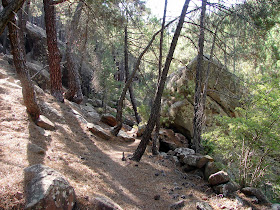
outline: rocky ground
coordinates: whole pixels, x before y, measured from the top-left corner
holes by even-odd
[[[39,163],[50,167],[60,172],[74,188],[77,198],[76,209],[92,209],[92,199],[99,195],[108,197],[125,209],[167,209],[177,201],[184,200],[184,205],[181,209],[197,209],[197,202],[206,202],[215,209],[269,209],[268,207],[257,205],[238,199],[234,196],[230,198],[226,198],[213,192],[208,183],[195,174],[182,172],[172,161],[161,156],[152,156],[149,148],[139,163],[128,160],[122,161],[123,151],[126,157],[133,153],[140,140],[138,139],[134,142],[126,142],[119,138],[105,140],[95,136],[88,130],[87,123],[93,123],[105,129],[109,129],[108,125],[102,123],[98,114],[91,111],[90,115],[79,106],[66,100],[64,104],[56,102],[54,98],[47,93],[37,89],[37,95],[43,114],[55,124],[55,131],[45,130],[35,125],[29,118],[25,110],[23,103],[20,83],[16,76],[13,68],[0,56],[0,187],[0,209],[23,209],[25,204],[24,168]]]

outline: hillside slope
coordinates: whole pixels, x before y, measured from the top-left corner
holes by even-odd
[[[184,174],[169,160],[151,156],[149,148],[142,160],[139,164],[129,160],[121,161],[123,151],[127,155],[132,154],[139,142],[139,139],[132,143],[126,143],[116,139],[108,141],[94,136],[88,130],[86,122],[98,124],[105,128],[110,129],[104,124],[100,123],[98,118],[89,117],[76,105],[66,100],[64,104],[59,103],[50,95],[37,89],[37,95],[43,114],[55,124],[57,130],[51,131],[46,131],[34,124],[28,117],[23,103],[20,84],[15,75],[14,69],[0,55],[0,187],[0,209],[24,209],[24,174],[23,169],[34,164],[42,163],[62,173],[74,188],[77,196],[77,202],[76,209],[91,209],[91,199],[97,195],[103,195],[112,199],[124,209],[167,209],[172,204],[179,200],[185,200],[185,209],[196,209],[196,202],[201,201],[209,203],[215,209],[249,209],[237,198],[225,198],[215,195],[205,181],[195,174]],[[45,152],[37,152],[36,145],[42,148]],[[253,206],[254,209],[265,209],[265,207]],[[154,195],[161,195],[159,200],[154,199]]]

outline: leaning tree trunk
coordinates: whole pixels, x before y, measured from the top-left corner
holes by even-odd
[[[161,104],[161,98],[163,93],[164,87],[169,69],[173,56],[181,30],[183,26],[184,20],[188,7],[190,0],[186,0],[184,4],[180,18],[176,28],[170,47],[168,55],[165,62],[164,68],[162,72],[160,81],[158,87],[155,99],[154,100],[149,119],[141,140],[141,141],[134,153],[131,159],[135,161],[140,161],[146,149],[148,143],[151,137],[151,134],[153,130],[160,110]]]
[[[43,0],[44,4],[45,20],[47,38],[48,56],[48,60],[50,76],[51,84],[51,94],[59,101],[64,103],[62,86],[61,69],[60,65],[61,57],[60,52],[57,45],[56,26],[55,23],[55,10],[54,5],[52,5],[53,0]]]
[[[7,47],[8,41],[7,43],[8,33],[8,28],[6,27],[3,33],[4,33],[3,42],[3,53],[6,54],[7,54]]]
[[[162,29],[160,37],[159,55],[158,78],[158,84],[159,84],[161,76],[162,62],[163,43],[164,29],[165,22],[166,16],[167,4],[167,0],[165,0],[164,12],[163,16],[162,25]],[[157,147],[158,142],[160,127],[160,111],[157,117],[156,122],[155,134],[153,138],[152,145],[152,154],[154,155],[158,155],[158,149],[159,151],[158,145]]]
[[[19,10],[17,14],[18,14],[18,19],[19,19],[18,23],[20,30],[19,28],[19,33],[20,41],[23,45],[25,48],[25,39],[26,29],[26,25],[28,18],[29,11],[30,5],[30,0],[26,0],[24,5],[23,5],[21,10]],[[26,57],[25,51],[24,49],[24,54]]]
[[[195,94],[194,99],[194,108],[193,129],[193,144],[195,148],[196,152],[199,152],[201,148],[201,138],[202,128],[204,117],[204,107],[202,101],[202,93],[203,61],[204,40],[204,26],[205,18],[206,6],[207,0],[203,0],[202,3],[202,8],[200,22],[200,31],[198,47],[198,57],[197,61],[196,78]]]
[[[127,23],[125,26],[125,34],[124,45],[124,49],[125,67],[125,75],[126,77],[125,80],[126,83],[129,77],[129,73],[128,52],[128,36]],[[132,106],[135,114],[135,118],[138,125],[141,121],[141,119],[138,113],[137,108],[136,100],[134,96],[133,87],[132,83],[129,87],[129,92]]]
[[[23,51],[24,50],[19,37],[18,28],[16,25],[16,20],[14,15],[10,21],[8,25],[9,31],[9,36],[11,43],[11,48],[13,56],[13,59],[17,74],[21,82],[22,87],[22,91],[24,103],[27,109],[27,111],[35,122],[39,117],[40,113],[40,109],[37,103],[34,88],[30,78],[29,72],[27,67]],[[8,5],[8,1],[6,0],[2,0],[3,5],[4,7]]]
[[[70,25],[67,32],[66,54],[67,70],[68,68],[69,78],[69,89],[65,94],[65,98],[69,100],[73,101],[77,103],[81,103],[83,99],[83,95],[82,93],[80,77],[78,67],[74,61],[73,56],[74,50],[74,40],[77,34],[76,32],[76,28],[79,22],[80,17],[82,12],[83,2],[79,2],[76,9]]]
[[[147,46],[146,46],[137,59],[134,65],[133,71],[126,83],[123,89],[120,97],[118,101],[117,110],[116,121],[117,119],[117,124],[111,132],[113,135],[117,136],[117,135],[122,127],[122,112],[124,100],[128,89],[131,84],[136,73],[139,68],[141,61],[141,60],[144,55],[148,50],[151,46],[156,36],[160,33],[162,29],[161,29],[154,34],[151,39]],[[177,18],[171,21],[166,25],[164,26],[166,27],[173,23]]]

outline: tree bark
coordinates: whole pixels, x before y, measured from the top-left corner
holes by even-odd
[[[19,27],[20,28],[19,33],[20,39],[23,44],[25,43],[25,39],[24,39],[26,32],[26,25],[28,18],[29,11],[30,5],[30,0],[26,0],[24,5],[23,5],[22,9],[18,11]]]
[[[123,102],[125,98],[126,93],[128,89],[131,84],[136,73],[139,68],[141,61],[141,60],[144,55],[148,50],[151,46],[156,36],[160,33],[162,29],[155,33],[148,44],[145,48],[141,53],[137,59],[134,65],[133,71],[126,83],[123,89],[120,97],[118,101],[117,110],[116,121],[117,119],[117,124],[111,132],[113,136],[114,134],[116,137],[118,133],[122,127],[122,114]],[[173,19],[175,20],[169,22],[165,27],[166,27],[175,21],[177,19]]]
[[[204,119],[204,107],[202,101],[202,93],[203,69],[204,41],[204,26],[205,18],[206,6],[207,0],[203,0],[202,3],[202,8],[200,20],[200,31],[198,47],[198,57],[197,61],[196,78],[196,82],[194,100],[194,108],[193,129],[193,145],[197,153],[201,150],[201,140],[202,126]]]
[[[141,141],[134,153],[131,159],[135,161],[140,161],[146,149],[148,143],[151,137],[151,134],[153,130],[160,110],[161,104],[161,99],[168,73],[169,69],[177,43],[181,30],[183,26],[184,20],[188,7],[190,0],[186,0],[184,4],[180,18],[176,28],[170,47],[168,55],[165,62],[164,68],[162,72],[160,81],[158,87],[155,99],[154,100],[149,119],[141,140]]]
[[[162,63],[162,59],[163,55],[162,56],[163,48],[163,44],[164,28],[166,16],[167,4],[167,0],[165,0],[164,12],[163,16],[162,25],[162,29],[160,37],[159,55],[159,62],[158,71],[159,69],[158,76],[158,84],[159,84],[161,76]],[[152,147],[152,154],[154,155],[158,155],[158,149],[159,149],[157,145],[158,144],[158,140],[160,128],[160,111],[157,117],[156,123],[155,134],[153,138]]]
[[[8,32],[8,28],[6,27],[4,31],[3,46],[3,53],[6,54],[7,52],[7,44]]]
[[[126,77],[125,80],[126,83],[129,77],[129,67],[128,50],[128,36],[127,23],[125,26],[125,34],[124,45],[124,49],[125,67],[125,75]],[[137,105],[136,100],[134,96],[133,87],[132,83],[129,87],[129,92],[132,106],[134,111],[135,117],[137,123],[138,125],[141,121],[141,119],[138,113],[137,109]]]
[[[52,0],[43,0],[44,4],[45,20],[47,38],[48,54],[48,60],[50,76],[51,84],[51,93],[58,101],[63,102],[64,102],[62,87],[61,69],[60,65],[61,57],[60,52],[57,45],[56,26],[55,23],[55,9],[53,5],[52,7]]]
[[[16,13],[21,7],[23,4],[25,0],[14,0],[10,2],[9,2],[7,6],[0,12],[0,35],[1,35],[9,21],[10,20],[13,18],[14,18],[14,12]]]
[[[69,90],[66,92],[65,97],[67,99],[73,101],[77,103],[81,103],[83,99],[83,95],[82,93],[80,77],[79,72],[77,65],[73,62],[73,56],[74,50],[73,52],[74,46],[74,40],[77,34],[76,32],[76,28],[78,25],[82,10],[83,4],[83,2],[79,2],[76,9],[70,25],[67,32],[66,54],[67,70],[68,68],[69,78]]]
[[[13,59],[17,74],[21,82],[22,87],[22,91],[24,103],[27,109],[27,111],[35,122],[39,117],[40,113],[40,109],[37,103],[34,88],[30,78],[29,72],[27,67],[23,51],[24,50],[21,44],[20,45],[20,40],[17,26],[16,25],[16,21],[15,16],[10,19],[10,23],[8,23],[9,32],[9,36],[11,43],[11,48],[13,56]],[[9,5],[7,0],[2,0],[3,5],[4,7],[8,5]]]

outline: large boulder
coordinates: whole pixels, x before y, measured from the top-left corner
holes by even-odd
[[[186,164],[190,166],[193,166],[197,168],[202,168],[207,163],[211,161],[215,161],[210,156],[206,155],[195,154],[193,155],[188,155],[184,157],[182,161]]]
[[[268,204],[270,203],[266,196],[263,194],[261,190],[253,187],[244,187],[246,188],[242,188],[241,191],[243,193],[246,195],[251,196],[255,196],[258,200],[261,203]]]
[[[230,179],[228,174],[227,173],[223,171],[220,171],[216,173],[211,175],[208,180],[210,185],[214,186],[215,185],[223,184],[229,182]]]
[[[168,152],[170,150],[174,150],[177,148],[185,147],[188,145],[187,142],[186,138],[182,138],[185,137],[179,134],[176,135],[173,130],[169,129],[160,129],[159,134],[159,140],[160,146],[159,150],[164,152]]]
[[[26,209],[39,209],[54,210],[65,209],[69,210],[73,209],[75,202],[75,193],[73,188],[68,182],[61,174],[54,170],[46,166],[39,164],[37,164],[24,169],[25,176],[26,194]]]
[[[101,126],[93,124],[94,123],[88,123],[87,126],[89,130],[90,131],[96,136],[97,136],[105,140],[109,140],[113,137],[110,134],[110,132],[102,128]]]
[[[37,61],[45,66],[47,65],[48,56],[47,55],[47,43],[46,34],[45,30],[27,21],[26,30],[27,28],[26,41],[25,46],[27,54],[27,60],[33,63]],[[81,82],[82,90],[83,94],[87,96],[92,93],[92,87],[93,73],[96,68],[102,68],[96,62],[92,64],[88,61],[86,56],[84,60],[81,64],[81,55],[76,54],[73,58],[73,62],[78,66],[81,66],[81,70],[80,72],[81,78]],[[62,79],[63,85],[67,87],[69,78],[68,77],[68,71],[66,67],[62,68],[62,75],[63,73]],[[58,45],[61,55],[63,61],[65,57],[65,51],[66,47],[64,42],[58,40]],[[36,70],[38,71],[43,68],[41,68]]]
[[[107,114],[105,114],[101,116],[101,120],[100,121],[112,127],[116,126],[117,125],[117,121],[115,117],[113,115]]]
[[[192,123],[194,112],[193,102],[195,85],[195,78],[197,62],[197,58],[196,58],[186,66],[171,74],[168,79],[166,87],[167,88],[168,96],[163,99],[162,116],[168,119],[166,121],[166,126],[171,128],[187,137],[191,139],[193,135],[193,130]],[[234,109],[239,106],[239,100],[241,97],[241,86],[237,77],[228,71],[226,67],[222,65],[217,61],[209,62],[208,58],[204,58],[203,65],[205,70],[210,64],[210,75],[207,89],[206,108],[205,112],[206,114],[206,126],[211,127],[215,126],[214,116],[220,115],[233,117],[239,115]]]

